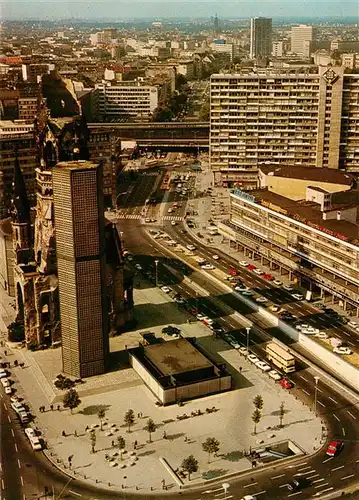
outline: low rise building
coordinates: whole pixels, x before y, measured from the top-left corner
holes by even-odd
[[[230,221],[219,225],[220,232],[234,242],[235,246],[247,255],[272,269],[278,269],[314,294],[324,298],[329,295],[333,303],[337,302],[345,309],[353,309],[359,316],[359,228],[358,221],[359,191],[354,189],[336,192],[331,192],[319,186],[311,186],[311,180],[307,178],[306,195],[304,199],[289,198],[272,191],[270,186],[245,192],[236,188],[230,194]]]

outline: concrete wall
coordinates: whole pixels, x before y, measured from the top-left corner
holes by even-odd
[[[148,371],[138,359],[129,351],[129,360],[130,364],[139,375],[152,392],[153,392],[160,401],[164,402],[164,390],[152,375]]]

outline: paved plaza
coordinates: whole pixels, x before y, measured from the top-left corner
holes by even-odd
[[[309,454],[320,447],[321,423],[309,409],[252,365],[237,352],[221,340],[212,337],[209,329],[199,323],[187,324],[187,314],[179,310],[167,295],[155,288],[142,288],[135,291],[136,314],[139,330],[111,339],[111,350],[115,358],[115,370],[102,376],[87,379],[85,383],[77,386],[82,402],[72,416],[69,410],[56,410],[63,393],[55,388],[51,382],[61,370],[61,352],[60,348],[34,352],[8,348],[8,360],[25,361],[25,368],[11,368],[12,378],[19,393],[29,402],[36,417],[35,423],[47,443],[49,456],[59,466],[75,476],[111,488],[125,488],[147,492],[161,490],[164,483],[171,490],[180,487],[168,469],[176,470],[187,455],[193,454],[199,460],[199,471],[190,478],[193,483],[248,469],[252,463],[242,455],[251,448],[259,448],[289,439]],[[162,327],[169,324],[179,326],[185,336],[197,336],[199,344],[218,361],[226,363],[234,379],[234,387],[232,391],[187,402],[182,408],[177,405],[166,407],[156,406],[154,397],[134,371],[125,364],[125,357],[121,352],[127,347],[137,346],[141,338],[139,331],[150,330],[160,336]],[[254,409],[252,400],[259,393],[264,399],[263,417],[257,428],[257,435],[253,435],[253,424],[251,417]],[[208,455],[202,451],[202,444],[207,437],[215,437],[221,444],[218,456],[208,463]],[[135,411],[136,421],[129,434],[124,423],[124,414],[130,407]],[[157,426],[150,443],[149,436],[144,427],[148,418],[152,418]],[[276,429],[279,423],[278,410],[283,400],[286,410],[283,429]],[[116,444],[118,435],[127,441],[122,460]],[[96,435],[96,453],[91,453],[89,428],[94,428]],[[199,410],[204,414],[179,421],[176,416],[186,413],[188,415]],[[100,409],[106,410],[102,431],[97,414]],[[7,320],[13,309],[11,305],[2,308],[7,311]],[[38,411],[38,407],[43,405],[47,408],[43,414]],[[218,411],[208,414],[205,409],[213,407]],[[70,472],[68,459],[72,455]],[[54,410],[50,411],[50,404],[54,404]]]

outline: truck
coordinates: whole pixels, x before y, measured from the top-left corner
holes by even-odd
[[[286,349],[275,342],[269,342],[266,346],[266,353],[267,359],[273,363],[273,364],[279,368],[285,373],[290,373],[295,371],[295,359],[293,355]]]

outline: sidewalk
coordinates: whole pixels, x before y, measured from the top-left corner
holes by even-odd
[[[163,326],[170,324],[180,327],[185,336],[196,336],[200,344],[219,361],[227,363],[234,380],[235,390],[187,402],[182,409],[176,405],[163,408],[156,406],[154,397],[134,371],[122,363],[118,370],[86,380],[85,384],[77,386],[82,403],[72,416],[66,409],[55,410],[64,393],[54,388],[51,382],[61,370],[61,349],[33,352],[7,347],[9,361],[16,359],[25,361],[25,368],[11,368],[11,377],[19,394],[29,401],[36,423],[47,443],[50,458],[66,472],[70,472],[68,457],[72,456],[71,474],[112,489],[125,488],[145,493],[162,491],[162,480],[172,491],[179,487],[172,474],[164,465],[160,457],[164,457],[172,470],[176,470],[184,458],[192,454],[198,459],[200,467],[190,480],[193,485],[206,479],[243,471],[251,467],[249,459],[242,456],[242,452],[290,439],[309,454],[320,447],[321,423],[306,406],[276,384],[220,339],[214,339],[209,330],[200,323],[187,324],[188,315],[177,308],[169,297],[156,288],[135,289],[135,300],[139,329],[111,339],[111,353],[139,344],[141,330],[151,329],[159,337]],[[251,418],[253,410],[252,399],[260,393],[264,400],[263,418],[258,425],[258,435],[252,435],[253,425]],[[201,445],[207,437],[215,437],[221,444],[219,455],[208,464],[208,458]],[[130,434],[123,422],[125,412],[130,408],[134,409],[136,420]],[[158,425],[150,444],[148,433],[143,429],[149,417]],[[282,400],[288,412],[284,418],[284,428],[278,430],[278,410]],[[200,410],[205,414],[178,422],[176,415]],[[87,427],[95,429],[97,438],[95,455],[91,453],[90,439]],[[122,461],[115,446],[119,435],[125,439],[126,445]],[[106,414],[101,432],[97,414],[102,408]],[[206,408],[216,406],[216,413],[206,414]],[[39,413],[38,406],[46,406],[46,413]],[[54,412],[49,409],[49,404],[55,404]]]

